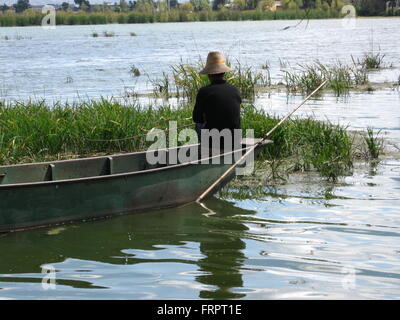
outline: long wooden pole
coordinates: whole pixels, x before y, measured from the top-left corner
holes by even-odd
[[[267,133],[262,139],[262,140],[255,144],[237,161],[220,177],[205,191],[197,198],[196,202],[201,202],[214,188],[217,185],[234,169],[236,168],[239,163],[243,160],[259,145],[265,140],[280,126],[296,111],[302,106],[318,91],[326,84],[328,80],[325,80],[311,93],[294,109],[283,118],[269,131]]]

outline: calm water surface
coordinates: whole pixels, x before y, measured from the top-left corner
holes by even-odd
[[[293,176],[287,184],[275,186],[265,182],[260,195],[237,198],[232,187],[229,194],[206,201],[206,208],[196,205],[180,208],[119,217],[106,220],[10,234],[0,236],[0,299],[182,299],[186,298],[221,299],[349,299],[400,298],[400,105],[400,95],[397,88],[365,93],[354,93],[339,99],[328,94],[309,102],[298,114],[342,124],[356,130],[371,126],[389,141],[389,154],[378,165],[356,163],[353,174],[334,184],[325,182],[313,174]],[[144,92],[150,88],[148,78],[157,76],[182,59],[193,62],[213,49],[222,50],[241,61],[258,68],[268,59],[274,81],[281,79],[279,64],[280,59],[296,63],[319,59],[326,63],[338,59],[349,61],[351,55],[358,57],[372,48],[386,54],[386,60],[395,67],[371,74],[371,79],[379,82],[396,80],[400,74],[400,47],[393,35],[400,26],[400,19],[358,19],[355,30],[342,29],[341,20],[315,21],[282,32],[283,27],[297,24],[291,21],[234,22],[136,25],[78,26],[61,26],[49,31],[34,27],[24,28],[0,28],[0,36],[19,36],[25,39],[0,40],[0,93],[3,99],[26,99],[30,97],[74,101],[91,97],[122,95],[126,88]],[[261,95],[256,102],[257,106],[275,114],[286,114],[302,97],[287,98],[285,92]],[[56,288],[45,290],[42,284],[44,268],[56,270]],[[91,38],[90,32],[114,31],[117,36],[112,38]],[[128,71],[133,63],[147,75],[132,79]],[[138,37],[130,37],[128,32],[136,32]]]
[[[233,63],[238,60],[243,64],[260,69],[267,61],[271,67],[271,74],[274,82],[282,79],[282,73],[279,66],[282,61],[293,65],[309,62],[318,59],[324,63],[331,63],[338,59],[344,62],[351,62],[351,56],[357,59],[367,52],[380,52],[386,55],[386,60],[398,68],[385,71],[371,77],[371,80],[394,81],[398,79],[400,63],[400,46],[396,40],[396,32],[400,27],[400,17],[391,19],[358,19],[353,30],[344,28],[342,20],[313,20],[294,27],[299,21],[264,21],[187,23],[73,26],[59,26],[54,30],[47,30],[37,27],[0,28],[0,96],[5,99],[47,98],[48,101],[63,100],[75,101],[80,99],[119,96],[132,91],[138,92],[151,91],[152,86],[149,79],[155,79],[181,61],[191,63],[197,62],[199,58],[205,59],[208,51],[219,50],[228,55]],[[92,32],[96,32],[101,35],[104,31],[115,32],[115,37],[91,37]],[[143,73],[141,77],[132,77],[129,71],[133,64]],[[131,37],[129,32],[134,32],[139,36]],[[294,28],[282,30],[290,25]],[[6,35],[11,40],[3,40]]]

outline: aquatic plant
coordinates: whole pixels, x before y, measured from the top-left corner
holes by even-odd
[[[372,52],[368,52],[370,53],[365,53],[361,60],[358,60],[358,64],[364,67],[369,70],[374,69],[379,69],[384,67],[383,61],[385,57],[385,55],[379,52],[375,54]]]
[[[379,135],[381,131],[380,129],[376,134],[373,129],[374,128],[368,127],[367,130],[365,137],[364,135],[364,140],[366,144],[367,148],[367,152],[366,153],[368,158],[377,159],[383,150],[383,139],[380,138]]]
[[[267,86],[271,86],[272,83],[270,71],[270,65],[268,61],[266,61],[261,67],[264,71],[265,69],[267,73],[265,77],[265,83]]]
[[[134,65],[132,65],[130,69],[130,74],[131,72],[132,76],[137,77],[141,75],[141,73],[139,69]]]
[[[296,119],[286,123],[277,129],[270,137],[275,143],[263,151],[265,159],[284,159],[288,161],[286,170],[301,171],[316,170],[323,176],[330,180],[336,180],[338,177],[349,173],[352,167],[353,157],[354,142],[347,131],[345,127],[327,122],[317,121],[311,118],[304,119]],[[271,117],[261,110],[257,110],[252,106],[247,106],[243,114],[242,123],[242,128],[253,128],[255,131],[255,136],[262,136],[280,120],[275,117]]]
[[[291,70],[284,70],[284,80],[287,90],[291,92],[295,92],[300,91],[304,93],[309,93],[316,89],[327,77],[329,75],[326,67],[317,61],[313,64],[303,65],[299,64],[297,69]]]
[[[309,64],[298,64],[296,68],[286,67],[284,69],[284,83],[288,92],[300,92],[307,94],[316,89],[323,81],[328,80],[327,86],[334,91],[337,96],[348,93],[348,92],[351,87],[368,83],[368,74],[366,68],[353,60],[353,65],[346,65],[338,61],[331,65],[326,65],[317,60]]]
[[[171,83],[169,75],[163,71],[162,76],[162,77],[155,80],[153,80],[149,79],[153,86],[153,93],[155,98],[161,98],[167,100],[172,97],[172,93],[170,90]]]
[[[198,74],[199,72],[204,66],[203,61],[199,60],[192,65],[187,64],[182,62],[171,67],[171,76],[164,72],[161,78],[151,81],[153,85],[155,95],[158,97],[168,98],[174,96],[180,99],[186,99],[189,101],[194,101],[199,89],[210,84],[210,82],[207,75]],[[238,61],[237,60],[232,72],[226,72],[225,79],[238,88],[244,100],[253,101],[256,95],[256,88],[270,85],[270,79],[269,74],[265,77],[263,73],[254,71],[251,67],[245,66]],[[231,65],[228,61],[227,65]]]
[[[114,37],[115,35],[115,33],[111,31],[112,32],[107,31],[103,31],[103,36],[106,37]]]
[[[202,87],[210,84],[208,77],[199,73],[203,66],[201,61],[198,61],[195,66],[190,65],[182,63],[176,65],[171,67],[172,71],[172,75],[174,82],[177,98],[185,98],[190,101],[194,101],[196,97],[198,90]]]

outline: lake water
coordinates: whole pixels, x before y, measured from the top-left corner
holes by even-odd
[[[354,130],[372,127],[387,139],[389,152],[379,164],[357,163],[351,176],[345,177],[337,183],[323,182],[316,174],[293,175],[287,184],[276,185],[264,180],[261,194],[237,197],[232,187],[229,194],[205,202],[206,208],[196,205],[175,209],[124,216],[106,220],[10,234],[0,236],[0,299],[44,299],[51,298],[74,299],[283,299],[400,299],[400,105],[399,88],[388,88],[368,93],[353,93],[340,99],[328,94],[309,102],[296,114],[347,125]],[[211,50],[220,50],[232,57],[261,70],[261,65],[269,61],[273,82],[281,80],[280,61],[288,61],[293,64],[307,62],[317,59],[327,63],[337,59],[350,62],[350,56],[359,57],[371,50],[382,52],[393,67],[370,74],[371,81],[397,81],[400,74],[400,46],[394,36],[400,25],[400,18],[386,19],[358,19],[353,29],[349,29],[339,20],[322,20],[305,22],[284,31],[284,27],[297,25],[297,21],[226,22],[136,25],[78,26],[60,26],[53,30],[44,30],[39,27],[15,28],[0,28],[0,96],[6,100],[46,99],[75,101],[81,99],[120,96],[128,89],[146,93],[152,89],[149,80],[158,77],[172,65],[181,61],[194,62]],[[284,92],[260,95],[256,102],[257,106],[275,114],[285,114],[302,99],[298,96],[288,98]],[[55,268],[55,289],[41,282]],[[90,37],[93,31],[101,33],[105,30],[115,32],[116,37]],[[142,70],[142,76],[134,78],[128,73],[132,64]],[[129,32],[136,32],[138,37],[130,37]],[[12,39],[2,40],[7,35]]]
[[[121,96],[127,91],[144,92],[152,89],[149,79],[155,79],[181,61],[192,63],[197,62],[199,58],[205,59],[208,51],[219,50],[228,55],[233,63],[238,60],[259,70],[267,61],[271,67],[272,82],[281,81],[282,75],[279,66],[281,61],[294,65],[319,59],[322,63],[331,63],[337,59],[346,62],[351,62],[351,55],[356,59],[369,51],[385,53],[387,61],[398,67],[400,66],[400,48],[396,37],[400,22],[399,18],[391,19],[363,19],[357,20],[353,29],[346,28],[342,20],[314,20],[300,23],[296,28],[298,21],[266,21],[148,24],[77,26],[57,26],[55,30],[47,30],[40,27],[0,28],[0,98],[9,99],[46,98],[50,101],[67,100],[72,101],[90,98]],[[385,71],[371,77],[371,80],[387,81],[397,81],[399,74],[399,69]],[[129,70],[133,64],[143,73],[140,77],[132,77]],[[104,31],[115,34],[115,37],[102,37]],[[97,32],[100,37],[91,37],[92,32]],[[135,32],[137,36],[131,37],[130,32]],[[282,30],[290,25],[290,29]],[[3,40],[7,36],[10,40]]]

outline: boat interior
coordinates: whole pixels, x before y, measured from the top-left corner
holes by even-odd
[[[5,166],[0,166],[0,186],[4,185],[52,181],[76,179],[134,172],[158,168],[175,164],[179,164],[198,160],[197,156],[201,152],[188,152],[194,148],[198,149],[200,145],[189,145],[181,147],[151,151],[155,156],[162,156],[165,160],[160,163],[152,164],[148,162],[147,155],[148,151],[113,155],[78,159],[15,165]],[[179,162],[179,157],[170,157],[169,152],[184,152],[189,155],[184,162]],[[251,141],[242,141],[242,147],[248,147],[250,142],[254,144],[255,140]]]

